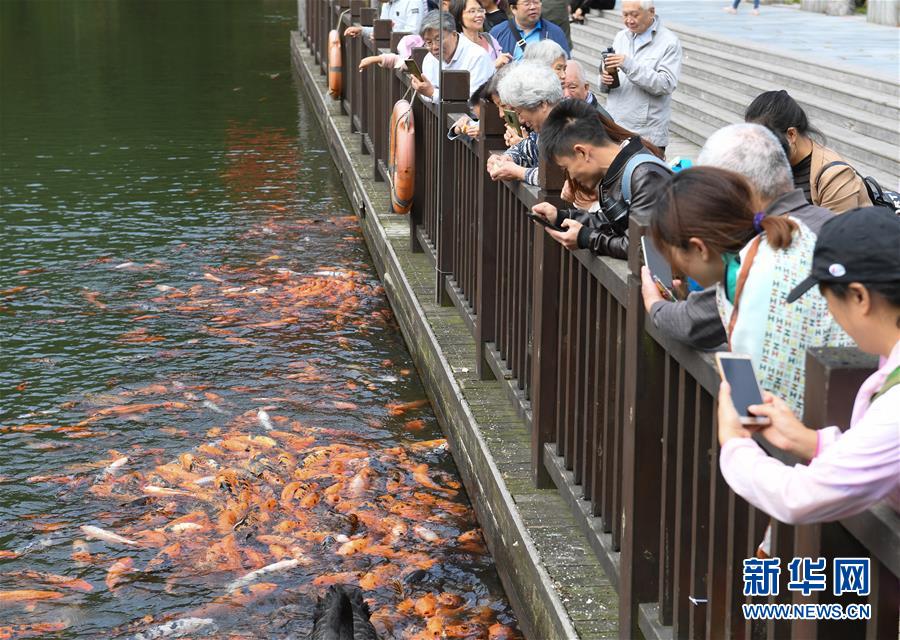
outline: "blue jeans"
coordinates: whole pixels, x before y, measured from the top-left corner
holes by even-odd
[[[737,9],[741,1],[742,0],[734,0],[732,7],[733,9]],[[754,9],[758,9],[760,4],[760,0],[754,0]]]

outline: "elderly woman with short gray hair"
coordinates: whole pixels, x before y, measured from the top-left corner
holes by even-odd
[[[511,68],[501,80],[498,87],[500,101],[516,112],[521,125],[528,128],[530,132],[522,141],[509,148],[505,154],[488,158],[487,169],[493,180],[520,180],[532,185],[538,185],[538,134],[548,114],[562,99],[562,88],[558,77],[546,64],[529,61],[522,61]]]
[[[549,66],[560,79],[561,84],[565,82],[567,57],[566,53],[559,44],[550,39],[546,39],[529,45],[524,54],[522,60],[537,62]]]
[[[492,61],[483,48],[458,33],[456,21],[449,13],[435,10],[428,13],[423,19],[420,32],[424,45],[429,51],[422,64],[422,81],[413,76],[410,81],[414,89],[425,101],[439,102],[440,80],[441,65],[438,60],[439,54],[443,61],[443,71],[464,70],[469,72],[470,96],[492,76],[495,70]]]

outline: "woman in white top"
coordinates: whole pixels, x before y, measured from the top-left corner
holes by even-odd
[[[485,50],[497,69],[509,63],[512,59],[511,55],[503,52],[497,40],[490,34],[483,31],[485,21],[486,11],[480,0],[452,0],[449,7],[449,12],[455,19],[459,32],[465,37]]]
[[[817,283],[832,315],[863,351],[881,356],[884,364],[864,382],[856,396],[849,429],[842,433],[838,426],[810,430],[795,417],[785,402],[767,393],[763,404],[748,407],[753,414],[768,418],[770,425],[758,430],[761,436],[776,446],[810,463],[788,466],[766,454],[752,438],[752,431],[741,424],[731,398],[729,386],[723,382],[719,396],[718,421],[721,471],[730,488],[753,505],[787,524],[801,524],[840,519],[863,511],[884,498],[895,511],[900,511],[900,218],[884,208],[868,207],[853,210],[824,223],[816,243],[810,276],[787,295],[788,304],[803,296],[817,296],[818,292],[806,292]]]

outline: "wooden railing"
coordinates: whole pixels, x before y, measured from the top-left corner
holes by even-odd
[[[631,219],[628,261],[594,257],[585,251],[567,252],[523,215],[541,200],[559,205],[563,177],[555,166],[540,166],[540,188],[491,180],[484,168],[489,154],[502,151],[503,124],[492,103],[483,104],[479,139],[448,141],[446,132],[468,98],[468,73],[445,72],[441,82],[442,104],[413,101],[416,136],[416,190],[409,222],[410,247],[426,253],[435,268],[435,300],[458,308],[478,347],[478,375],[500,380],[531,429],[533,478],[540,487],[556,487],[569,505],[619,594],[620,636],[656,638],[895,638],[898,626],[898,576],[900,572],[900,531],[897,514],[883,505],[837,523],[792,527],[774,521],[729,490],[719,470],[715,400],[720,382],[711,356],[673,341],[654,327],[642,308],[638,238],[647,231],[645,221]],[[327,33],[348,6],[341,29],[352,24],[374,24],[374,39],[343,39],[344,87],[342,109],[360,136],[361,152],[371,155],[374,179],[388,181],[388,120],[393,103],[408,92],[408,78],[398,70],[370,67],[364,74],[356,71],[361,57],[394,50],[400,37],[358,0],[305,0],[306,41],[321,69],[327,62]],[[847,424],[856,388],[873,367],[873,360],[849,349],[818,349],[808,353],[805,422],[810,425]],[[827,592],[805,598],[787,589],[789,559],[796,556],[825,557],[830,571],[834,557],[868,557],[873,563],[869,598],[834,598]],[[863,602],[872,605],[871,621],[745,621],[741,607],[744,603],[793,603]],[[743,596],[742,561],[753,556],[771,521],[773,556],[782,558],[780,595],[765,600]],[[760,442],[772,455],[789,462],[786,455]],[[421,63],[426,51],[418,48],[413,55]]]

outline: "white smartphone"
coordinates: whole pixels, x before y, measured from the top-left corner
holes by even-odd
[[[717,352],[715,355],[717,364],[721,377],[730,384],[732,398],[742,424],[760,426],[769,424],[768,418],[755,416],[749,413],[748,409],[749,405],[763,404],[762,392],[749,355],[726,352]]]

